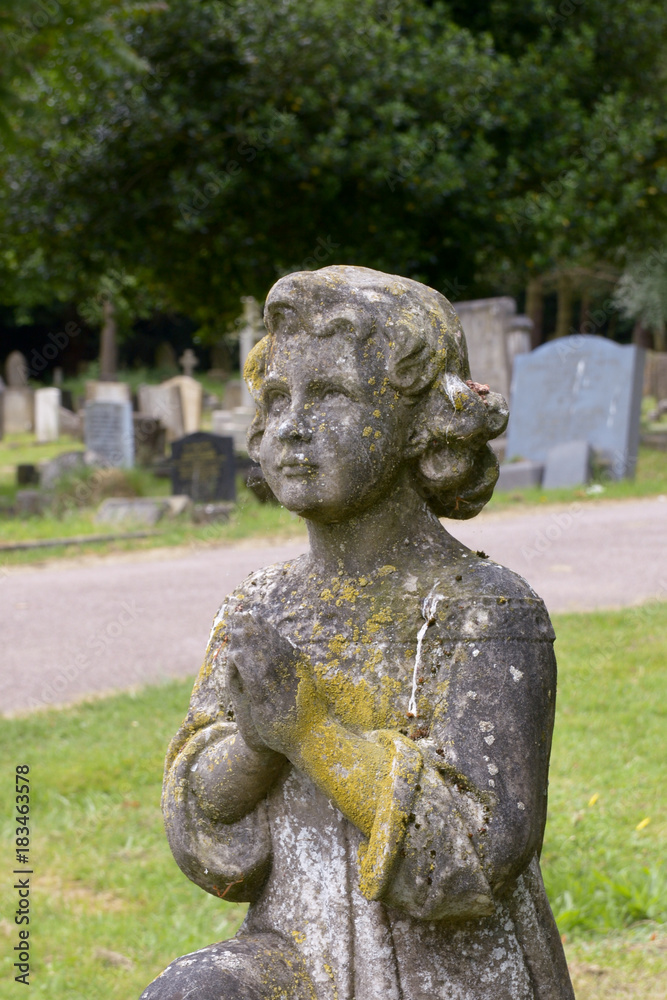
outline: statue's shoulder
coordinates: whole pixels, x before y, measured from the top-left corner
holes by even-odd
[[[476,553],[467,549],[461,556],[447,609],[453,626],[455,621],[463,632],[473,633],[480,638],[495,638],[554,642],[555,635],[548,613],[543,601],[526,580],[517,573],[495,562],[483,553]]]
[[[261,610],[264,617],[271,618],[271,608],[276,603],[280,603],[284,592],[288,589],[289,583],[304,557],[302,556],[285,562],[272,564],[252,572],[225,598],[216,615],[213,625],[214,631],[233,610],[246,611]]]

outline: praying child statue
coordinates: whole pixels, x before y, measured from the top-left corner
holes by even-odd
[[[176,960],[142,993],[143,1000],[549,1000],[574,1000],[568,972],[538,864],[546,816],[547,778],[556,691],[553,631],[543,603],[522,578],[453,539],[439,519],[473,517],[492,495],[499,468],[488,442],[506,427],[507,411],[503,398],[471,380],[462,328],[449,302],[437,292],[412,280],[359,267],[335,266],[287,275],[270,290],[264,314],[268,334],[251,353],[244,373],[257,407],[247,442],[277,500],[307,521],[311,550],[300,558],[254,573],[222,603],[186,719],[169,747],[162,805],[170,844],[181,871],[210,894],[251,904],[238,935]]]

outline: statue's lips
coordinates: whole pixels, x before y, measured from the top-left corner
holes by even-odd
[[[300,462],[296,463],[282,463],[279,465],[279,469],[282,475],[288,477],[302,477],[311,474],[315,471],[315,467],[313,464],[305,462]]]

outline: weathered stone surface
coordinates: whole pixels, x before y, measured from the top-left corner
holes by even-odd
[[[149,526],[156,524],[169,510],[169,504],[166,498],[121,498],[113,497],[103,501],[96,512],[95,519],[96,523],[115,524],[134,523]]]
[[[546,488],[559,488],[585,484],[590,480],[591,473],[592,451],[587,441],[571,441],[553,447],[548,451],[542,486]]]
[[[138,391],[139,411],[144,415],[149,416],[161,422],[166,429],[168,441],[176,440],[184,435],[184,417],[181,393],[177,386],[162,383],[162,385],[146,385],[140,386]]]
[[[167,833],[176,861],[188,877],[216,897],[251,902],[238,937],[178,959],[144,991],[144,1000],[251,998],[387,1000],[455,997],[459,1000],[573,1000],[562,947],[541,882],[538,859],[546,815],[547,773],[555,699],[553,633],[544,605],[523,579],[455,541],[437,518],[473,516],[491,496],[498,465],[487,443],[506,426],[505,401],[471,383],[464,342],[453,308],[440,294],[407,279],[362,268],[336,267],[286,276],[271,289],[264,314],[269,335],[250,354],[245,373],[257,407],[248,446],[278,501],[308,522],[311,548],[303,557],[255,573],[224,602],[214,622],[208,651],[185,722],[172,742],[166,766],[163,803]]]
[[[84,430],[84,438],[87,450],[93,454],[101,465],[116,467],[132,467],[134,463],[134,438],[131,403],[88,401],[85,407]]]
[[[516,358],[512,383],[511,414],[508,429],[507,458],[519,457],[545,463],[550,448],[571,441],[586,440],[590,446],[611,462],[611,474],[615,479],[634,475],[639,439],[642,381],[644,352],[635,346],[620,346],[599,336],[575,335],[545,344],[529,354],[520,355]]]
[[[184,434],[190,434],[199,431],[201,427],[201,423],[203,396],[203,390],[201,384],[195,379],[188,375],[180,375],[161,384],[165,387],[176,387],[180,393],[183,418]]]

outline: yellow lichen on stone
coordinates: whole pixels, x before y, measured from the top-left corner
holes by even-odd
[[[371,435],[373,429],[369,426],[365,426],[363,431],[362,434],[363,437],[367,437]]]

